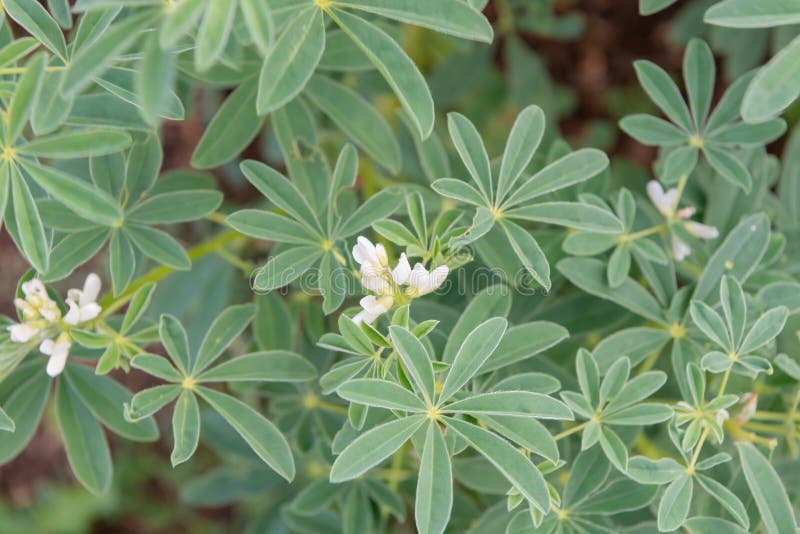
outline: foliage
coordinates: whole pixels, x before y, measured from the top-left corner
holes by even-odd
[[[583,139],[564,137],[557,121],[573,104],[572,92],[549,79],[542,59],[524,38],[575,39],[591,21],[576,10],[563,13],[551,2],[456,0],[66,0],[5,0],[0,42],[0,223],[30,267],[12,292],[17,317],[0,316],[0,463],[7,464],[27,448],[41,424],[59,434],[71,473],[93,496],[97,512],[130,504],[112,503],[132,474],[128,441],[155,443],[166,428],[174,475],[146,468],[176,485],[182,502],[196,507],[233,505],[235,520],[249,531],[382,532],[415,528],[420,532],[795,532],[800,491],[797,424],[800,419],[800,132],[792,106],[799,94],[800,37],[789,35],[771,60],[750,72],[713,29],[684,34],[683,91],[666,69],[644,59],[633,64],[645,107],[619,119],[619,129],[659,154],[652,169],[639,169],[610,150],[615,124],[600,124]],[[712,25],[729,28],[790,28],[800,21],[797,1],[699,0],[681,7]],[[173,126],[193,116],[206,117],[189,169],[167,170],[165,120]],[[642,16],[668,8],[676,0],[639,0]],[[26,518],[1,516],[8,529],[31,530]],[[771,154],[790,129],[782,160]],[[726,56],[725,75],[718,77],[715,54]],[[91,270],[81,288],[60,291]],[[85,529],[88,519],[77,515],[69,523]]]

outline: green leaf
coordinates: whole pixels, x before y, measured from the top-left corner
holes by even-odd
[[[315,378],[317,374],[316,368],[307,360],[301,356],[291,352],[278,350],[251,353],[232,359],[202,373],[197,378],[198,382],[214,381],[221,382],[249,381],[270,382],[303,382]]]
[[[520,446],[545,458],[555,463],[560,458],[557,444],[545,426],[536,419],[507,416],[491,416],[481,415],[480,420],[494,431],[515,442]]]
[[[517,449],[501,438],[473,424],[443,416],[444,423],[455,432],[495,466],[512,485],[536,508],[542,512],[547,512],[550,507],[550,495],[544,477],[534,464]]]
[[[715,25],[736,28],[763,28],[800,23],[800,6],[796,0],[762,0],[756,3],[745,0],[725,0],[717,3],[707,10],[704,16],[704,22]]]
[[[287,285],[301,276],[318,261],[324,252],[320,247],[301,246],[290,249],[270,258],[264,267],[257,271],[252,279],[252,288],[260,291],[269,291]]]
[[[127,51],[141,34],[142,29],[151,22],[156,12],[149,10],[144,10],[138,13],[133,14],[122,21],[108,27],[97,39],[78,50],[71,59],[62,84],[62,92],[67,96],[75,95],[90,84],[94,78],[100,75],[111,66],[116,59]]]
[[[727,534],[747,534],[748,531],[743,529],[736,524],[732,522],[718,518],[697,516],[687,519],[682,526],[691,534],[705,534],[711,532],[724,532]]]
[[[264,115],[281,107],[301,92],[313,73],[322,55],[325,45],[325,31],[323,21],[323,10],[311,7],[293,16],[292,20],[285,28],[268,53],[261,68],[257,99],[257,111],[259,115]]]
[[[132,367],[143,371],[151,375],[162,379],[171,382],[179,383],[183,381],[184,377],[180,372],[174,368],[167,359],[159,355],[143,353],[144,354],[137,354],[131,361]]]
[[[627,448],[616,433],[606,426],[601,426],[600,441],[601,447],[607,457],[616,468],[623,472],[627,472],[628,457]]]
[[[607,279],[609,287],[614,288],[619,287],[627,278],[630,271],[631,261],[631,257],[630,246],[625,244],[619,244],[614,250],[609,260],[607,275]]]
[[[366,99],[345,85],[324,76],[315,75],[309,80],[305,87],[304,94],[318,107],[347,135],[374,160],[387,168],[394,175],[399,171],[401,164],[401,155],[400,146],[390,127],[383,118]]]
[[[488,154],[479,133],[473,123],[463,115],[454,112],[448,114],[448,129],[452,140],[464,165],[483,196],[492,204],[494,198],[494,187]]]
[[[150,418],[131,423],[124,418],[121,407],[132,398],[130,391],[109,377],[96,375],[91,369],[80,365],[69,365],[65,370],[64,374],[72,392],[77,394],[84,404],[100,422],[115,433],[127,439],[135,441],[155,441],[158,437],[158,429],[154,420]]]
[[[487,373],[526,359],[532,357],[557,344],[568,337],[569,333],[566,328],[553,322],[541,321],[535,321],[511,327],[506,332],[500,343],[493,353],[491,358],[484,363],[479,373]]]
[[[573,414],[564,403],[546,395],[524,391],[500,391],[480,394],[467,397],[442,407],[442,411],[449,413],[468,413],[479,417],[484,414],[494,416],[534,417],[540,419],[565,420],[574,420]]]
[[[99,224],[111,226],[120,222],[123,216],[120,206],[109,194],[87,184],[82,180],[51,167],[44,167],[30,161],[21,160],[21,165],[32,176],[36,182],[55,198],[64,204],[81,217]]]
[[[751,328],[738,350],[742,355],[751,353],[769,342],[781,333],[788,317],[788,309],[784,306],[780,306],[769,310],[761,316]]]
[[[629,460],[627,475],[634,480],[641,484],[654,485],[662,485],[670,482],[685,474],[685,466],[683,466],[673,459],[666,457],[655,460],[642,456],[635,456]]]
[[[726,487],[724,485],[709,477],[701,474],[697,474],[697,482],[730,513],[743,528],[748,529],[750,524],[746,508],[738,497]]]
[[[452,470],[449,451],[442,432],[436,422],[431,420],[428,426],[420,462],[415,500],[415,521],[418,532],[440,534],[444,532],[449,522],[453,501],[453,491]]]
[[[231,306],[223,310],[215,319],[210,326],[198,350],[197,355],[191,366],[191,371],[193,375],[200,373],[215,361],[245,329],[251,323],[255,310],[255,306],[251,303]]]
[[[734,347],[738,347],[742,338],[746,321],[747,311],[747,305],[744,293],[739,283],[734,277],[726,275],[722,277],[720,288],[720,299],[728,330],[731,334]]]
[[[222,194],[216,191],[185,191],[164,193],[153,196],[135,206],[127,215],[127,219],[133,223],[150,225],[157,224],[171,224],[190,221],[202,218],[215,210],[221,203],[223,199]]]
[[[111,483],[113,468],[109,448],[101,427],[92,414],[66,382],[59,382],[56,392],[56,415],[71,469],[83,486],[96,496],[107,492]]]
[[[690,313],[693,321],[705,335],[720,347],[729,350],[733,349],[727,329],[724,321],[715,310],[703,302],[692,300],[690,307]]]
[[[525,170],[533,157],[542,139],[545,128],[545,114],[538,106],[531,105],[522,110],[517,117],[508,138],[501,165],[497,188],[497,198],[501,203],[508,192],[512,190],[518,179]]]
[[[209,0],[206,4],[205,13],[199,27],[196,38],[194,52],[195,67],[199,72],[207,71],[222,55],[232,30],[237,3],[226,0]]]
[[[40,83],[44,76],[45,58],[44,54],[38,54],[26,63],[24,72],[17,82],[14,94],[7,107],[5,123],[6,133],[4,144],[9,146],[20,137],[30,117],[40,89]]]
[[[428,405],[433,404],[435,385],[434,373],[429,354],[420,340],[405,328],[393,325],[389,327],[389,333],[395,349],[400,356],[405,371],[410,377],[418,391],[422,394]]]
[[[245,176],[260,192],[281,209],[285,211],[300,223],[309,228],[313,233],[321,229],[317,215],[312,209],[304,196],[295,185],[275,170],[259,162],[248,160],[239,165]]]
[[[202,136],[192,155],[191,163],[193,167],[200,169],[207,169],[217,167],[231,160],[241,153],[252,141],[261,129],[264,120],[255,113],[255,107],[258,84],[256,78],[251,78],[240,84],[225,100],[215,114]]]
[[[145,255],[158,262],[178,270],[188,270],[191,266],[191,261],[184,249],[174,238],[165,232],[145,226],[131,224],[124,227],[126,235]]]
[[[689,510],[693,489],[693,481],[691,476],[684,474],[670,483],[663,495],[658,509],[657,522],[659,531],[666,532],[675,530],[681,526],[686,520]]]
[[[644,317],[660,323],[664,322],[662,315],[661,307],[652,295],[631,279],[626,279],[618,288],[610,288],[607,283],[605,266],[602,261],[586,258],[567,258],[557,263],[557,268],[568,280],[581,289],[594,295],[616,303]]]
[[[767,248],[770,234],[770,220],[763,214],[755,214],[744,219],[731,231],[706,264],[702,274],[696,285],[692,298],[707,301],[719,283],[722,276],[727,274],[736,278],[740,283],[744,282],[760,262]]]
[[[182,37],[192,29],[196,27],[198,22],[204,11],[203,8],[207,6],[204,0],[184,0],[176,5],[164,15],[159,31],[159,41],[162,48],[166,50],[173,46]]]
[[[687,134],[671,123],[660,118],[645,114],[634,114],[624,117],[619,124],[620,128],[626,133],[641,143],[650,146],[664,146],[681,145],[687,142]]]
[[[292,481],[295,474],[295,465],[290,446],[276,426],[248,405],[233,397],[204,387],[199,387],[197,391],[241,436],[261,459],[287,481]]]
[[[742,189],[745,193],[749,193],[752,187],[752,179],[746,167],[736,157],[725,151],[717,148],[707,146],[703,148],[703,152],[707,160],[717,173],[734,185]]]
[[[441,195],[462,202],[473,205],[478,207],[490,205],[490,201],[483,194],[470,184],[462,180],[449,178],[441,178],[431,184],[432,189]]]
[[[693,131],[692,122],[689,111],[677,86],[663,69],[650,61],[640,60],[633,63],[640,83],[647,94],[672,122],[688,132]]]
[[[547,202],[519,207],[504,212],[505,217],[558,225],[593,232],[618,234],[625,231],[619,219],[610,212],[592,205],[574,202]]]
[[[426,405],[415,395],[405,388],[390,381],[377,379],[354,379],[346,382],[337,388],[336,392],[341,397],[351,402],[393,410],[398,410],[410,412],[422,412],[426,410]]]
[[[184,389],[176,402],[172,420],[174,443],[171,455],[171,462],[173,467],[188,460],[194,453],[198,445],[200,430],[200,418],[199,407],[195,396],[189,389]]]
[[[691,110],[695,126],[699,130],[703,127],[705,119],[708,114],[713,96],[716,71],[713,55],[710,48],[704,41],[695,38],[690,40],[684,55],[683,72]]]
[[[655,497],[658,491],[657,487],[643,487],[634,481],[625,479],[619,479],[610,483],[607,487],[593,495],[581,504],[579,509],[581,514],[597,514],[609,516],[623,512],[637,510],[649,504]]]
[[[500,284],[488,286],[474,296],[462,313],[449,335],[442,358],[445,363],[452,363],[461,346],[463,340],[482,323],[491,317],[508,315],[511,304],[510,290],[505,286]]]
[[[547,165],[521,184],[501,205],[504,210],[533,199],[585,181],[595,176],[607,168],[609,164],[609,160],[605,153],[596,149],[585,148],[570,153]]]
[[[338,483],[355,478],[382,462],[398,449],[427,421],[425,415],[415,415],[390,421],[377,426],[360,435],[354,440],[340,453],[331,467],[330,476],[331,482]]]
[[[651,425],[668,420],[673,416],[673,411],[669,406],[655,403],[644,403],[617,410],[612,414],[604,415],[603,421],[609,424],[616,425],[626,425],[630,426]]]
[[[148,124],[156,127],[159,123],[160,113],[168,107],[168,100],[175,81],[175,57],[170,50],[162,50],[157,33],[153,32],[148,38],[144,48],[143,55],[135,81],[136,93],[138,97],[137,102],[141,110],[143,117]]]
[[[501,220],[500,225],[514,252],[530,275],[547,291],[551,289],[550,272],[550,267],[548,261],[535,238],[526,230],[520,226],[507,220]]]
[[[263,210],[247,209],[235,212],[227,217],[226,224],[246,235],[262,239],[292,244],[319,244],[319,238],[310,233],[306,227],[286,217]]]
[[[142,390],[134,395],[129,404],[125,404],[125,418],[132,421],[137,421],[150,416],[165,406],[177,397],[182,392],[182,388],[178,385],[162,385]]]
[[[32,141],[20,145],[17,149],[20,153],[51,159],[66,159],[99,156],[120,151],[130,146],[132,139],[127,133],[116,130],[93,129],[95,130],[71,131],[44,137],[39,137]]]
[[[185,329],[177,318],[168,314],[164,314],[160,316],[159,331],[160,338],[163,345],[172,360],[183,375],[189,375],[190,363],[191,359],[189,349],[188,338]]]
[[[366,228],[376,221],[386,218],[399,208],[404,199],[396,190],[390,189],[385,189],[373,195],[362,204],[346,219],[336,231],[336,235],[342,238],[351,236]]]
[[[268,3],[257,0],[241,0],[239,4],[243,14],[250,36],[257,47],[261,55],[267,55],[274,42],[275,31],[275,27],[272,15],[271,7]]]
[[[33,436],[38,426],[49,395],[51,382],[50,378],[43,370],[40,364],[24,364],[0,384],[0,392],[5,413],[16,423],[14,432],[0,432],[0,464],[5,464],[23,450]]]
[[[606,406],[603,411],[604,414],[609,415],[613,414],[617,411],[637,403],[645,399],[661,388],[667,380],[667,375],[661,371],[651,371],[639,375],[628,381],[616,397],[613,398]]]
[[[771,534],[789,534],[795,532],[797,526],[792,505],[785,488],[775,469],[769,462],[751,443],[737,441],[736,446],[740,455],[742,468],[748,486],[758,508],[765,530]]]
[[[40,42],[66,62],[68,55],[63,33],[56,22],[48,13],[46,9],[36,0],[4,0],[3,7],[9,16]]]
[[[43,273],[48,271],[49,265],[49,246],[39,213],[28,185],[19,173],[15,172],[11,175],[11,196],[16,228],[19,236],[19,245],[26,258],[36,270]],[[9,173],[9,167],[7,163],[3,167],[3,173]]]
[[[433,4],[423,0],[343,0],[336,3],[344,7],[361,10],[407,23],[432,29],[438,32],[483,42],[491,43],[493,36],[492,26],[480,12],[464,2],[456,0],[440,0]]]
[[[112,289],[115,296],[120,294],[125,290],[132,280],[136,264],[133,246],[129,238],[121,231],[112,231],[109,247],[109,269],[112,281]]]
[[[507,328],[507,321],[501,317],[494,317],[478,325],[464,340],[453,361],[443,385],[439,398],[440,403],[445,402],[462,388],[477,372],[498,346]]]
[[[395,93],[417,129],[420,138],[425,139],[431,134],[435,118],[433,100],[424,78],[413,61],[408,56],[399,44],[377,26],[359,17],[337,8],[327,9],[327,12],[340,28],[347,33],[370,60],[385,79]]]
[[[7,415],[5,411],[0,408],[0,430],[13,433],[15,430],[15,425],[13,420]]]

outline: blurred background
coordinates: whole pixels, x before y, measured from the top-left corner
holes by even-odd
[[[407,26],[392,30],[425,74],[436,102],[438,133],[444,132],[443,114],[454,109],[468,116],[482,132],[491,156],[499,153],[518,110],[532,103],[544,108],[551,125],[547,135],[564,137],[573,147],[594,146],[612,155],[612,174],[617,181],[641,190],[656,156],[656,150],[641,145],[619,131],[616,123],[624,115],[636,112],[658,113],[639,87],[631,64],[638,59],[650,59],[679,79],[683,47],[692,36],[708,40],[718,55],[717,96],[735,78],[761,63],[798,30],[790,27],[778,31],[713,29],[701,23],[703,13],[715,0],[682,0],[656,15],[640,17],[636,0],[491,0],[484,11],[495,26],[495,41],[491,47],[445,37],[423,29]],[[229,438],[224,430],[214,433],[215,420],[204,421],[203,443],[194,460],[172,470],[169,459],[171,437],[165,436],[155,444],[137,444],[110,438],[116,471],[111,492],[97,499],[74,483],[55,428],[54,416],[47,414],[28,448],[14,460],[0,469],[0,534],[23,532],[261,532],[272,529],[269,515],[253,520],[281,490],[275,475],[242,457],[229,459],[222,470],[215,447]],[[220,257],[209,256],[195,263],[191,271],[172,275],[162,283],[148,312],[154,317],[167,311],[180,317],[190,332],[202,334],[216,313],[229,302],[248,300],[247,279]],[[178,86],[188,113],[185,122],[166,122],[161,133],[164,150],[163,172],[188,171],[191,155],[211,117],[229,91],[199,89],[183,79]],[[366,73],[345,80],[377,104],[398,131],[403,147],[404,168],[398,176],[383,176],[380,168],[363,159],[359,176],[363,187],[376,188],[392,181],[425,181],[410,134],[394,112],[396,102],[378,75]],[[0,241],[0,313],[14,315],[12,297],[18,280],[28,268],[3,228]],[[257,198],[233,162],[198,179],[213,180],[226,195],[224,211]],[[241,157],[265,160],[278,169],[283,167],[278,145],[268,125]],[[214,223],[202,222],[171,229],[171,233],[190,246],[214,229]],[[106,272],[104,265],[86,265],[56,287],[59,293],[79,284],[88,271]],[[135,391],[149,385],[144,376],[135,371],[116,377]],[[338,133],[321,121],[323,144],[340,147]],[[788,112],[790,130],[798,117],[797,105]],[[774,154],[782,152],[781,140],[768,148]],[[305,306],[300,295],[290,306]],[[265,251],[252,250],[254,259]],[[169,418],[171,409],[157,415]],[[12,28],[16,36],[22,35],[19,27]]]

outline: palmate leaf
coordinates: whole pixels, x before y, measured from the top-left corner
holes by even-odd
[[[403,107],[410,117],[422,139],[426,139],[432,132],[434,120],[434,107],[432,98],[425,80],[414,63],[391,37],[378,27],[362,18],[337,8],[327,9],[327,12],[340,28],[345,31],[376,67],[399,98]]]

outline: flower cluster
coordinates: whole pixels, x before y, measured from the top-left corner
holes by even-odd
[[[99,315],[101,308],[96,301],[101,288],[101,279],[92,272],[86,279],[82,290],[70,288],[65,302],[69,309],[63,317],[57,304],[50,298],[44,285],[39,279],[33,279],[23,283],[21,288],[25,298],[17,298],[13,301],[22,318],[22,322],[7,327],[12,342],[26,343],[32,340],[41,340],[39,351],[50,357],[45,371],[54,378],[63,371],[71,346],[69,328],[94,319]]]
[[[677,222],[682,222],[684,228],[690,235],[702,239],[715,239],[720,235],[715,227],[696,222],[688,219],[693,216],[696,210],[692,207],[677,209],[680,195],[676,187],[665,191],[658,181],[652,180],[647,183],[647,193],[653,203],[660,213],[664,216],[668,223]],[[673,233],[671,237],[671,245],[673,254],[676,260],[681,261],[691,253],[691,247]]]
[[[360,302],[363,309],[353,319],[358,325],[362,322],[372,323],[381,315],[389,310],[397,298],[415,298],[432,292],[442,285],[449,273],[449,268],[445,265],[439,266],[431,271],[427,270],[422,263],[416,263],[412,269],[405,253],[401,254],[397,265],[391,270],[386,251],[382,244],[374,244],[364,237],[359,236],[352,252],[354,260],[360,265],[361,284],[364,288],[376,294],[363,297]]]

